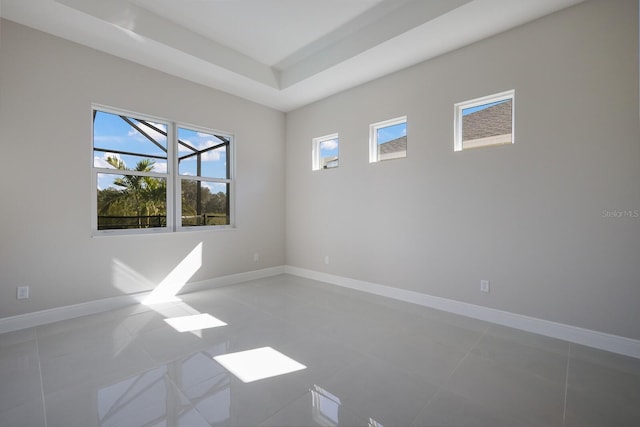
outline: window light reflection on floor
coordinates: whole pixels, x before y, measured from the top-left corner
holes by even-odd
[[[270,347],[263,347],[255,349],[221,355],[214,357],[215,360],[241,380],[246,383],[289,373],[305,369],[307,367]]]
[[[339,398],[330,393],[315,384],[311,392],[312,396],[313,418],[319,425],[328,426],[335,426],[339,425],[339,413],[341,402]]]
[[[218,319],[207,313],[203,313],[199,314],[169,318],[163,320],[179,332],[186,332],[207,329],[228,325],[226,323]]]

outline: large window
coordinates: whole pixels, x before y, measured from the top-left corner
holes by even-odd
[[[223,133],[101,107],[93,107],[93,146],[94,208],[93,229],[102,234],[116,229],[119,233],[132,232],[172,231],[201,226],[227,226],[232,224],[232,136]]]
[[[407,116],[397,118],[375,123],[370,125],[370,138],[369,143],[370,163],[406,157],[407,153]]]
[[[454,133],[454,151],[459,151],[476,148],[510,144],[514,143],[514,101],[515,91],[511,90],[500,93],[455,104]]]

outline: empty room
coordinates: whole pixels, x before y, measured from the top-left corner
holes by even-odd
[[[639,0],[0,0],[0,401],[0,427],[214,426],[515,427],[639,426],[640,417],[640,147]]]

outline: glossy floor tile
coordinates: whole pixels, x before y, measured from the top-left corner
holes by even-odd
[[[0,426],[36,427],[243,426],[459,426],[511,426],[640,426],[640,360],[626,357],[422,307],[291,276],[283,275],[180,296],[181,301],[150,306],[139,305],[0,335]],[[265,348],[250,365],[286,373],[256,380],[251,376],[241,379],[217,362],[215,357]],[[291,359],[299,364],[290,372],[278,363]],[[204,321],[203,326],[189,326],[193,320]],[[270,357],[277,353],[287,357]]]

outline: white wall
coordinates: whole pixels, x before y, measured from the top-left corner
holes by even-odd
[[[638,121],[638,1],[632,0],[590,1],[287,114],[286,247],[288,265],[420,292],[640,340],[640,217],[605,217],[602,211],[640,211],[640,133]],[[453,103],[515,88],[516,92],[515,145],[453,153]],[[376,164],[368,164],[368,124],[403,115],[408,115],[408,158]],[[311,171],[311,139],[334,132],[340,134],[340,165],[338,169]],[[491,280],[491,294],[479,293],[480,279]],[[330,256],[330,265],[324,265],[324,255]]]
[[[151,289],[158,283],[199,243],[203,243],[203,265],[191,280],[197,281],[284,264],[284,114],[51,36],[2,20],[0,46],[0,201],[0,318],[56,307]],[[237,229],[225,231],[204,231],[145,236],[91,237],[91,161],[92,157],[91,106],[93,102],[234,133],[237,145]],[[31,299],[16,301],[17,285],[30,285]],[[254,252],[260,252],[260,262],[253,262]]]

